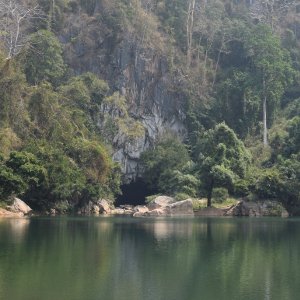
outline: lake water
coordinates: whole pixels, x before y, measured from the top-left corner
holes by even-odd
[[[300,219],[254,218],[224,218],[156,219],[112,218],[56,217],[58,218],[0,219],[0,299],[7,300],[139,300],[220,300],[224,299],[249,300],[271,299],[286,300],[300,299]]]

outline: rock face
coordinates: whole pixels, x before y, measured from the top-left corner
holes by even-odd
[[[278,216],[287,217],[288,213],[281,203],[274,201],[249,202],[243,200],[238,202],[235,206],[231,207],[229,210],[225,211],[224,215],[229,216],[248,216],[252,217],[271,216]]]
[[[90,201],[83,207],[82,207],[78,210],[78,214],[87,215],[94,215],[105,214],[103,215],[110,214],[112,210],[113,209],[115,208],[111,205],[109,200],[101,199],[100,199],[96,202]]]
[[[14,198],[13,201],[13,203],[9,206],[7,206],[7,210],[9,210],[11,212],[26,215],[33,211],[32,210],[25,202],[18,198]]]
[[[136,138],[127,138],[117,133],[113,140],[114,151],[113,158],[121,163],[122,168],[126,181],[130,181],[141,173],[139,161],[141,153],[150,147],[168,130],[182,137],[186,134],[184,107],[187,98],[183,91],[180,87],[184,85],[185,80],[180,71],[170,72],[168,46],[164,44],[164,36],[157,36],[155,41],[144,43],[144,37],[129,29],[124,27],[114,36],[110,32],[116,32],[115,28],[110,28],[111,24],[105,22],[107,9],[102,1],[89,16],[83,12],[67,15],[65,20],[66,24],[59,34],[65,49],[65,58],[68,64],[73,70],[75,74],[81,74],[85,72],[92,72],[98,75],[109,83],[111,90],[119,92],[121,96],[124,96],[129,107],[129,114],[144,126],[144,133]],[[94,122],[101,128],[101,118]]]

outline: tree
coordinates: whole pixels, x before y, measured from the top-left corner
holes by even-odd
[[[229,191],[233,191],[235,182],[245,177],[246,176],[246,172],[250,164],[250,160],[251,158],[242,141],[238,139],[233,130],[228,127],[224,122],[215,126],[215,128],[206,131],[199,140],[197,145],[198,159],[197,163],[202,187],[208,199],[207,206],[210,207],[211,205],[212,194],[214,187],[226,187]]]
[[[9,159],[6,162],[6,166],[10,168],[16,174],[20,176],[27,185],[29,189],[39,185],[46,180],[47,176],[46,170],[37,159],[34,154],[23,151],[19,152],[18,151],[14,151],[10,153]]]
[[[55,85],[61,79],[65,72],[66,68],[63,60],[62,53],[62,47],[60,43],[56,37],[52,32],[45,30],[40,30],[32,35],[30,38],[29,45],[30,45],[24,52],[24,68],[27,80],[31,84],[35,85],[43,81],[48,81]]]
[[[195,0],[189,0],[188,2],[188,6],[186,24],[186,28],[187,46],[187,68],[189,68],[191,63],[192,50],[193,40],[194,19],[195,5]]]
[[[62,29],[63,19],[64,16],[63,11],[66,6],[67,1],[63,0],[38,0],[39,5],[43,10],[47,16],[46,16],[45,20],[47,23],[46,25],[48,30],[56,31]]]
[[[27,187],[26,183],[25,183],[19,175],[14,174],[13,170],[12,170],[6,166],[0,164],[0,200],[7,200],[10,196],[14,194],[18,195],[23,193],[26,191]]]
[[[7,161],[0,161],[0,196],[3,200],[7,200],[12,194],[20,195],[38,186],[44,182],[47,178],[47,174],[45,168],[39,163],[37,159],[32,153],[22,152],[12,151]]]
[[[177,171],[181,171],[185,164],[190,160],[189,157],[188,152],[184,144],[183,144],[177,139],[173,137],[168,137],[157,144],[154,149],[150,149],[145,151],[141,156],[141,160],[144,168],[143,177],[151,189],[155,191],[159,190],[159,192],[170,192],[170,179],[174,176],[173,172],[177,170]]]
[[[38,7],[39,6],[27,7],[21,4],[16,0],[0,0],[0,38],[4,43],[5,47],[7,51],[7,58],[9,59],[17,55],[24,46],[28,37],[24,28],[24,24],[31,19],[36,18],[42,18],[42,15]]]
[[[26,90],[26,82],[25,77],[17,66],[17,64],[13,61],[2,59],[0,58],[0,120],[0,126],[5,127],[18,128],[20,131],[25,129],[23,122],[25,116],[24,105],[22,104]]]
[[[280,40],[277,36],[274,35],[269,27],[264,25],[259,25],[254,27],[249,36],[246,36],[245,41],[245,47],[248,54],[248,58],[251,62],[250,68],[252,68],[255,75],[255,80],[251,82],[254,86],[251,88],[254,94],[258,95],[262,102],[263,120],[263,142],[265,146],[268,145],[268,126],[267,122],[268,118],[268,114],[273,114],[276,110],[287,85],[292,83],[294,73],[288,52],[281,47]]]
[[[283,203],[288,209],[292,214],[299,215],[300,213],[300,157],[300,153],[292,155],[289,159],[279,161],[277,168],[278,168],[282,183],[281,188],[279,195],[280,198]]]
[[[296,0],[256,0],[250,9],[250,15],[253,19],[257,20],[262,23],[270,26],[273,32],[275,31],[280,24],[280,22],[286,15],[290,9],[295,7],[297,2]]]

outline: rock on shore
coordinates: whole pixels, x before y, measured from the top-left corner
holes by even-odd
[[[166,196],[158,196],[146,206],[147,205],[140,205],[136,206],[128,205],[122,205],[119,207],[114,207],[111,201],[107,200],[101,199],[96,202],[90,201],[83,207],[78,211],[78,214],[89,215],[131,215],[135,217],[158,216],[178,216],[185,215],[194,216],[192,200],[190,199],[185,200],[176,202],[174,198]]]
[[[182,201],[176,201],[174,198],[166,196],[159,196],[146,205],[140,205],[136,206],[128,205],[122,205],[119,207],[114,207],[111,201],[102,199],[95,202],[90,202],[84,207],[80,209],[79,214],[92,215],[131,215],[134,217],[152,217],[175,216],[248,216],[252,217],[255,216],[259,217],[264,216],[277,216],[288,217],[288,213],[280,202],[272,201],[267,201],[251,202],[243,200],[237,202],[237,204],[224,208],[216,208],[214,207],[204,208],[194,213],[193,208],[193,203],[191,199],[187,199]]]
[[[32,210],[25,202],[18,198],[14,198],[12,204],[7,206],[4,210],[4,208],[0,208],[0,217],[22,217],[27,215],[31,213],[32,211]]]
[[[237,204],[224,208],[218,208],[212,207],[204,208],[194,213],[197,216],[232,216],[243,217],[241,216],[254,217],[274,216],[283,217],[288,217],[289,215],[285,208],[284,208],[280,202],[267,200],[263,201],[252,202],[243,200],[237,202]]]
[[[284,208],[280,202],[267,200],[265,201],[252,202],[241,200],[235,205],[224,211],[224,215],[227,216],[247,216],[254,217],[271,216],[275,216],[288,217],[289,215],[285,208]]]
[[[191,199],[187,199],[182,201],[178,201],[176,202],[174,198],[169,197],[165,196],[158,196],[152,201],[147,205],[148,211],[136,213],[132,216],[137,217],[145,216],[143,217],[151,216],[149,217],[156,216],[194,216],[193,208],[193,204]]]

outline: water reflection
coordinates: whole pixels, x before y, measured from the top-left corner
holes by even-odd
[[[141,300],[164,299],[180,300],[185,299],[298,299],[300,288],[297,283],[300,278],[300,256],[298,250],[300,246],[300,220],[262,219],[197,219],[144,219],[122,218],[59,218],[39,219],[30,219],[6,220],[0,222],[0,299],[21,300],[41,299],[45,300],[60,299],[68,300],[119,299]]]
[[[21,242],[25,236],[27,232],[30,221],[27,219],[17,219],[13,220],[10,220],[11,232],[13,237],[15,241]]]
[[[173,222],[169,220],[156,220],[158,221],[148,222],[142,223],[141,225],[148,233],[153,235],[158,241],[161,240],[173,238],[187,238],[191,236],[193,232],[193,227],[189,221],[185,220],[181,222]]]

